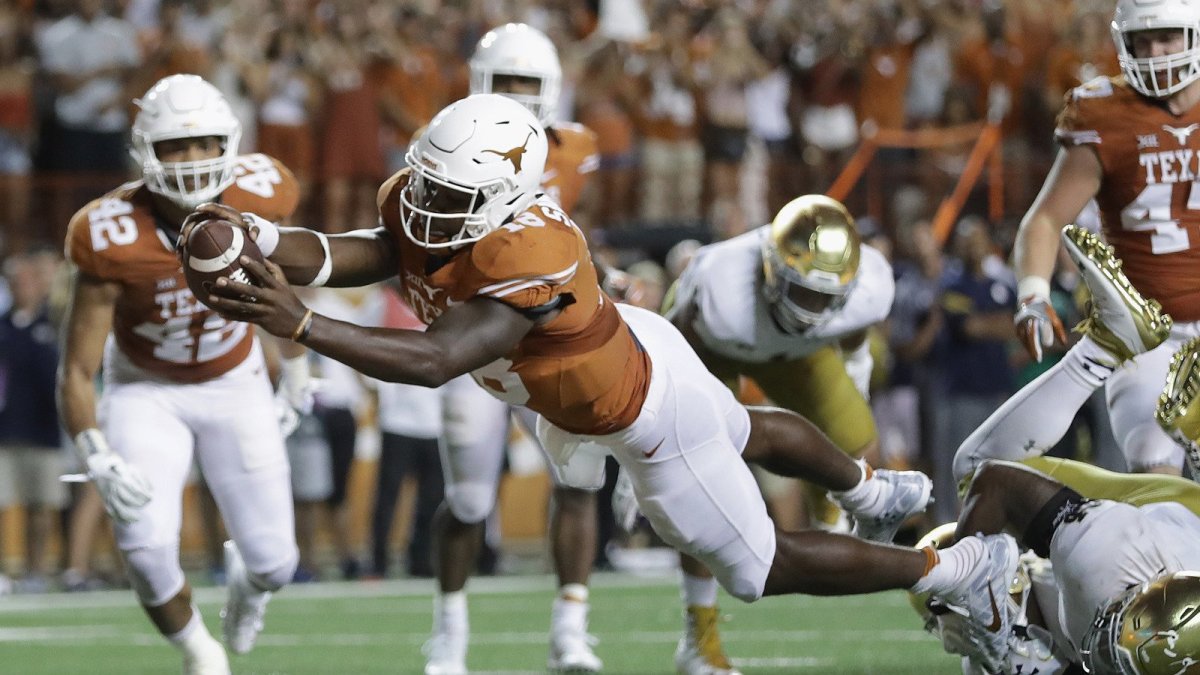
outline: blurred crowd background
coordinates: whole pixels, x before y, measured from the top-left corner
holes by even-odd
[[[1016,227],[1053,159],[1053,121],[1067,90],[1096,76],[1119,74],[1109,28],[1111,0],[0,0],[0,365],[0,450],[31,444],[30,415],[39,416],[38,443],[60,453],[52,429],[56,321],[63,307],[61,243],[72,212],[136,174],[126,150],[134,99],[163,75],[199,73],[221,89],[243,122],[242,151],[275,155],[299,177],[303,201],[293,224],[335,233],[375,225],[375,189],[402,164],[410,137],[442,107],[468,93],[467,59],[486,30],[512,20],[534,24],[557,43],[565,75],[558,117],[587,125],[598,134],[601,165],[576,216],[606,258],[645,282],[644,304],[653,308],[698,245],[757,228],[794,195],[828,190],[863,142],[881,130],[927,130],[932,142],[882,149],[845,197],[867,240],[893,259],[898,291],[891,318],[875,332],[876,375],[872,393],[886,465],[922,467],[944,482],[956,444],[1015,388],[1048,366],[1027,363],[1011,334],[1016,285],[1006,261]],[[439,430],[409,395],[323,365],[339,384],[324,391],[317,418],[294,440],[322,478],[296,489],[309,544],[304,572],[387,575],[391,558],[406,559],[406,572],[422,576],[422,512],[437,495],[435,442],[388,458],[389,435],[436,440]],[[0,480],[0,565],[30,591],[62,585],[75,589],[96,585],[93,559],[116,562],[69,525],[83,487],[5,491]],[[543,536],[545,477],[518,435],[509,459],[514,471],[493,530],[516,542]],[[991,124],[1002,133],[1000,169],[970,187],[949,231],[931,227],[933,216],[965,170],[976,138],[945,131],[973,123]],[[1057,453],[1121,467],[1101,402],[1087,408]],[[348,317],[401,326],[405,320],[388,288],[347,294],[321,290],[312,301]],[[803,505],[792,485],[771,486],[771,504],[779,523],[804,525]],[[1065,321],[1077,316],[1077,277],[1066,262],[1054,280],[1056,308]],[[201,561],[220,536],[188,525],[184,555]],[[940,495],[934,520],[950,520],[955,500]],[[397,497],[404,528],[391,528]],[[46,330],[27,331],[36,318]]]

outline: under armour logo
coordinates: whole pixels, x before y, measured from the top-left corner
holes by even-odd
[[[522,159],[527,149],[528,142],[535,133],[531,131],[523,144],[504,152],[490,149],[484,149],[483,152],[495,154],[512,163],[513,167],[514,173],[519,173],[522,169]]]
[[[1092,375],[1103,381],[1115,371],[1114,367],[1099,361],[1091,357],[1084,357],[1082,364],[1084,369]]]
[[[1162,129],[1173,135],[1179,143],[1181,145],[1186,145],[1187,139],[1196,129],[1200,128],[1200,123],[1194,123],[1182,128],[1175,128],[1168,125],[1163,125]]]
[[[1060,525],[1079,522],[1085,518],[1089,509],[1097,505],[1098,501],[1087,499],[1079,501],[1068,501],[1064,503],[1053,519],[1053,528],[1057,529]]]

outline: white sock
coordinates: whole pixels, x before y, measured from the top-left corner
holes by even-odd
[[[582,629],[586,628],[587,623],[589,588],[582,584],[572,583],[561,586],[552,606],[552,626],[564,625]]]
[[[980,565],[984,563],[987,554],[987,550],[982,539],[978,537],[966,537],[948,548],[936,551],[936,561],[923,577],[911,588],[913,593],[921,594],[926,593],[942,594],[957,588]]]
[[[1062,360],[1067,370],[1072,376],[1074,380],[1085,387],[1090,387],[1087,393],[1103,385],[1108,378],[1119,364],[1116,358],[1089,338],[1085,337],[1065,354]]]
[[[433,622],[435,632],[440,629],[466,632],[468,624],[468,617],[467,596],[464,590],[434,595],[434,604]]]
[[[711,577],[700,577],[691,575],[685,572],[681,572],[681,596],[686,606],[711,607],[716,606],[717,595],[719,586],[715,578]]]
[[[215,648],[221,649],[220,644],[210,633],[204,623],[197,607],[191,604],[192,615],[187,624],[179,631],[166,637],[169,642],[183,653],[187,655],[197,655]]]
[[[872,509],[883,496],[883,491],[887,484],[883,481],[875,480],[868,478],[869,468],[865,460],[854,460],[861,470],[861,478],[857,485],[845,491],[839,492],[835,491],[831,492],[837,502],[844,508],[853,513],[869,513]]]

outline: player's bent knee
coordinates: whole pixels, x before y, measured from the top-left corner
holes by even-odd
[[[766,581],[766,577],[756,578],[760,575],[753,575],[739,572],[735,570],[729,575],[717,575],[722,587],[732,596],[746,603],[752,603],[760,599],[763,595]]]
[[[165,603],[181,591],[186,581],[178,560],[178,547],[174,545],[147,547],[122,552],[127,566],[127,575],[136,594],[143,605],[150,607],[156,607]]]
[[[495,486],[482,484],[468,484],[451,485],[446,487],[445,496],[446,503],[454,517],[464,524],[473,524],[481,522],[489,515],[494,506],[496,498],[496,491]]]
[[[251,568],[247,561],[247,575],[252,584],[258,588],[269,591],[276,591],[290,582],[293,578],[299,562],[298,549],[292,548],[282,561],[264,564],[260,567]]]
[[[1177,475],[1182,470],[1183,458],[1183,450],[1161,431],[1156,423],[1141,424],[1128,433],[1122,445],[1130,471],[1136,473],[1173,473]]]
[[[980,471],[982,465],[986,463],[987,457],[982,448],[976,434],[972,434],[958,448],[952,462],[952,472],[955,481],[960,483],[974,472]]]

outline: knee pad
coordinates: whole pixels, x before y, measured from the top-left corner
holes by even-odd
[[[154,607],[162,605],[179,593],[186,582],[179,563],[179,550],[176,544],[163,546],[145,547],[122,552],[127,566],[127,575],[136,594],[143,605]]]
[[[445,491],[445,500],[452,514],[461,522],[467,524],[474,524],[483,521],[491,512],[495,503],[497,486],[480,483],[464,483],[456,485],[447,485]]]
[[[723,588],[732,596],[746,603],[752,603],[761,598],[765,587],[766,579],[765,572],[746,566],[739,565],[719,573],[713,568],[714,573]]]
[[[275,591],[292,581],[299,559],[298,549],[293,546],[288,553],[281,561],[265,564],[254,564],[249,560],[245,560],[247,577],[252,585],[262,590]]]
[[[1183,463],[1183,450],[1152,420],[1135,426],[1121,441],[1121,446],[1131,473],[1145,472],[1154,468],[1167,466],[1180,469]]]

